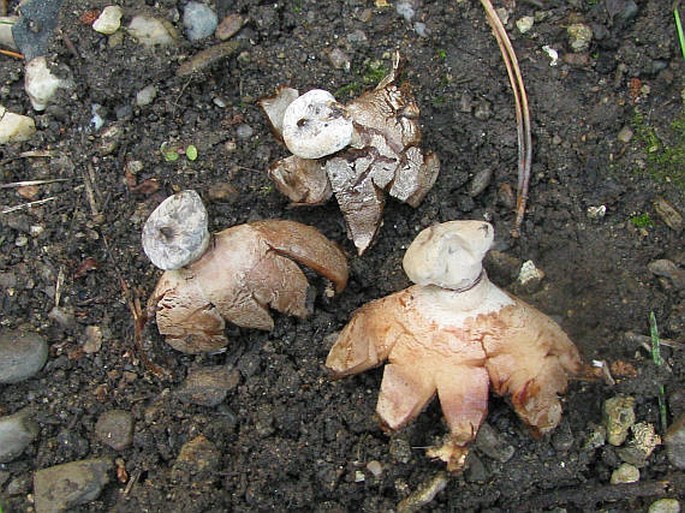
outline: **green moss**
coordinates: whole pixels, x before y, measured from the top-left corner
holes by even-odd
[[[356,96],[376,85],[389,73],[389,69],[380,61],[373,60],[365,62],[362,68],[353,69],[352,73],[355,78],[352,82],[344,85],[335,91],[334,96],[339,100]]]
[[[665,137],[659,137],[654,127],[648,124],[641,113],[636,112],[633,123],[637,139],[644,148],[647,155],[647,165],[645,171],[649,176],[658,181],[674,184],[678,189],[685,190],[685,110],[673,121],[665,134],[671,143],[665,142]]]
[[[643,213],[641,214],[635,215],[630,218],[630,222],[637,228],[642,229],[652,227],[654,223],[648,213]]]

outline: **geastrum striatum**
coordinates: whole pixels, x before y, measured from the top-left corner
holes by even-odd
[[[580,357],[576,347],[556,323],[536,309],[492,284],[483,269],[482,260],[493,241],[493,227],[488,223],[476,221],[452,221],[424,229],[408,248],[403,261],[405,272],[415,285],[365,305],[357,311],[338,337],[327,358],[326,365],[336,378],[356,374],[386,362],[376,410],[384,426],[391,431],[400,429],[417,416],[437,393],[449,430],[443,445],[428,450],[428,455],[444,460],[451,471],[463,470],[468,449],[487,413],[489,390],[509,398],[518,416],[537,434],[547,433],[560,423],[562,409],[558,395],[566,390],[568,378],[580,369]]]
[[[274,163],[268,172],[278,189],[296,205],[315,205],[324,203],[334,195],[344,216],[348,234],[360,255],[368,248],[375,238],[381,225],[386,193],[416,208],[436,181],[439,170],[439,160],[434,153],[424,151],[420,146],[419,109],[407,84],[398,85],[400,55],[395,53],[392,71],[372,90],[344,105],[337,102],[331,93],[317,88],[301,95],[297,90],[287,87],[279,87],[275,96],[262,99],[259,103],[268,118],[274,133],[293,154]]]

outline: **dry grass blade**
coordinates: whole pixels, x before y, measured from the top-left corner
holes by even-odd
[[[516,55],[505,29],[490,0],[481,0],[481,4],[485,9],[488,21],[492,28],[504,61],[514,96],[518,138],[518,178],[516,212],[516,216],[512,233],[513,237],[519,237],[527,202],[532,160],[532,141],[530,117],[528,101],[520,69]]]
[[[60,182],[70,181],[70,178],[55,178],[57,179],[35,180],[29,180],[0,184],[0,189],[19,188],[19,187],[34,186],[45,185]]]

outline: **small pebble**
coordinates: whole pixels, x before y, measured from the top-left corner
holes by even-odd
[[[218,366],[203,368],[191,371],[181,386],[176,392],[176,396],[183,402],[188,403],[211,407],[215,407],[223,402],[227,396],[228,392],[234,389],[239,384],[240,378],[240,374],[237,369],[224,366]]]
[[[521,34],[525,34],[529,32],[532,28],[535,22],[535,18],[531,16],[524,16],[516,21],[516,26]]]
[[[467,188],[467,192],[471,197],[475,197],[479,195],[486,190],[490,183],[492,179],[494,173],[492,167],[489,166],[478,171],[473,177],[469,183]]]
[[[349,56],[341,49],[336,47],[331,50],[327,53],[327,57],[332,66],[336,69],[342,70],[349,71],[351,67],[351,61]]]
[[[60,89],[68,89],[73,87],[73,82],[69,79],[65,78],[61,78],[52,73],[45,56],[39,56],[28,62],[25,67],[24,82],[24,87],[34,109],[38,111],[44,111]]]
[[[603,421],[607,431],[607,439],[610,444],[616,446],[622,445],[625,441],[631,428],[635,422],[635,415],[634,410],[635,398],[628,396],[616,396],[605,401],[603,407]]]
[[[128,27],[128,33],[141,44],[145,46],[167,46],[174,44],[174,36],[172,32],[169,28],[166,23],[156,18],[140,15],[133,17]]]
[[[246,140],[250,139],[254,133],[254,129],[250,126],[246,124],[241,124],[236,127],[236,134],[239,139]]]
[[[618,468],[613,471],[610,480],[610,484],[617,484],[634,483],[639,481],[640,477],[640,472],[638,468],[630,464],[626,463],[622,463]]]
[[[85,353],[90,354],[98,352],[101,348],[103,342],[104,336],[102,330],[99,326],[95,325],[90,325],[85,328],[84,337],[82,348]]]
[[[39,432],[39,426],[32,420],[30,410],[25,409],[11,415],[0,417],[0,463],[7,463],[19,457],[27,446],[36,438]]]
[[[484,121],[490,119],[492,116],[492,105],[489,101],[485,100],[480,100],[476,105],[473,114],[476,119]]]
[[[27,141],[36,133],[35,121],[30,117],[10,112],[4,107],[0,105],[0,144]]]
[[[593,36],[592,29],[587,25],[580,23],[575,24],[568,25],[567,31],[570,46],[573,52],[579,53],[588,51]]]
[[[40,371],[46,363],[48,355],[48,344],[40,335],[30,332],[17,331],[0,331],[0,384],[16,383],[28,379]]]
[[[661,197],[657,197],[653,203],[657,214],[666,225],[673,230],[678,233],[682,231],[685,224],[683,217],[668,201]]]
[[[106,35],[110,35],[116,32],[121,27],[121,20],[123,13],[122,8],[116,5],[111,5],[104,8],[99,17],[95,21],[92,26],[95,31]]]
[[[133,418],[130,412],[123,410],[115,409],[103,413],[98,419],[95,426],[95,434],[101,442],[115,450],[120,451],[132,445],[134,424]]]
[[[432,502],[436,495],[445,489],[448,482],[448,478],[446,472],[438,472],[436,475],[420,484],[416,490],[398,504],[397,509],[397,513],[411,513],[419,511],[423,507]]]
[[[404,18],[407,22],[411,22],[414,17],[416,13],[413,6],[413,2],[406,0],[400,0],[395,7],[398,14]]]
[[[195,438],[185,443],[182,447],[177,459],[172,468],[171,475],[172,480],[190,483],[205,481],[212,481],[218,478],[216,471],[219,466],[221,458],[221,454],[215,445],[203,435],[200,435]]]
[[[664,445],[665,445],[668,458],[671,464],[680,469],[685,469],[685,413],[683,413],[669,426],[664,436]]]
[[[371,460],[373,461],[368,462],[366,466],[367,470],[375,477],[380,477],[383,471],[383,470],[382,466],[380,462],[376,460]]]
[[[685,270],[678,267],[675,263],[670,260],[664,259],[659,259],[649,263],[647,267],[651,273],[657,276],[666,278],[670,280],[674,288],[678,290],[685,290]]]
[[[634,135],[633,130],[628,126],[624,126],[619,132],[617,135],[617,139],[621,142],[626,144],[630,142],[632,139]]]
[[[512,458],[515,452],[514,447],[507,443],[493,427],[487,423],[483,423],[478,432],[475,442],[475,446],[484,454],[491,458],[503,463]]]
[[[664,498],[658,500],[654,502],[649,506],[648,513],[680,513],[681,510],[679,502],[677,499],[669,498]]]
[[[34,476],[34,501],[35,513],[60,513],[70,511],[74,511],[76,507],[95,500],[109,481],[109,472],[112,467],[111,461],[106,458],[93,459],[77,461],[37,470]]]
[[[157,95],[157,89],[154,84],[150,84],[142,89],[136,93],[136,105],[139,107],[143,107],[148,105],[153,102]]]
[[[186,35],[190,41],[195,42],[206,38],[212,35],[218,27],[218,16],[208,5],[197,2],[189,2],[185,7],[183,13],[183,24],[185,29]]]

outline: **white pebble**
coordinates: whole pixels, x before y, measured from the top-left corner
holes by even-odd
[[[25,141],[32,137],[36,130],[34,120],[30,117],[10,112],[4,107],[0,105],[0,144]]]
[[[151,84],[137,92],[136,97],[136,105],[140,107],[146,106],[152,103],[156,97],[157,93],[157,88]]]
[[[39,56],[27,63],[25,69],[25,90],[31,101],[33,108],[38,111],[44,111],[60,88],[70,88],[72,84],[69,80],[60,78],[52,73],[48,66],[47,60],[45,56]]]
[[[156,18],[139,15],[132,19],[128,27],[129,34],[137,40],[141,44],[148,46],[163,46],[170,45],[174,42],[174,38],[164,22]]]
[[[121,27],[121,20],[123,13],[122,8],[114,4],[109,6],[105,7],[100,15],[95,21],[92,26],[95,31],[107,35],[113,34]]]

